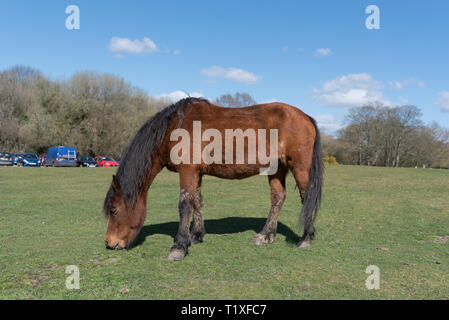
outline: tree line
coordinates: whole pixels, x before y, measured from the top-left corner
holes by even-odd
[[[447,168],[449,164],[449,130],[441,127],[435,122],[426,126],[421,119],[421,111],[415,106],[409,105],[394,107],[389,107],[377,104],[377,105],[359,107],[350,109],[345,118],[346,126],[338,131],[336,136],[324,135],[323,140],[323,154],[335,157],[339,163],[346,164],[393,167],[424,167]]]
[[[62,145],[75,146],[80,154],[89,155],[107,155],[115,157],[120,156],[133,136],[146,119],[169,103],[165,100],[152,97],[140,89],[131,85],[122,78],[107,74],[100,74],[92,72],[80,72],[65,80],[59,80],[53,81],[43,76],[41,72],[31,68],[22,66],[17,66],[0,73],[0,146],[1,150],[12,152],[34,152],[40,154],[45,153],[50,146]]]
[[[119,158],[129,142],[140,127],[150,116],[172,102],[166,99],[150,96],[143,90],[117,76],[86,71],[77,73],[67,79],[52,80],[43,75],[40,71],[24,66],[16,66],[0,72],[0,151],[46,153],[49,147],[59,145],[75,146],[81,155],[106,155]],[[334,157],[339,163],[376,166],[408,166],[447,167],[449,163],[449,131],[435,123],[426,126],[422,121],[420,110],[414,106],[403,106],[392,108],[380,105],[351,108],[346,116],[346,126],[333,135],[323,134],[322,142],[324,155]],[[223,94],[211,102],[227,107],[257,104],[253,97],[247,93]]]

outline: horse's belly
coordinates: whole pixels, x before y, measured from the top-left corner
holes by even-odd
[[[208,165],[203,168],[202,173],[205,174],[225,179],[242,179],[250,177],[259,174],[259,170],[260,166],[256,165],[249,165],[241,164],[243,165],[234,164],[230,165],[224,164],[211,164],[213,165]]]

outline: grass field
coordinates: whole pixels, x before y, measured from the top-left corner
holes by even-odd
[[[310,249],[295,249],[294,244],[298,239],[297,221],[301,203],[293,179],[289,175],[287,198],[281,213],[276,242],[266,246],[250,246],[249,241],[264,225],[270,207],[267,177],[258,176],[240,181],[228,181],[206,176],[203,183],[205,225],[207,233],[203,243],[191,247],[190,253],[182,263],[165,261],[178,225],[178,175],[164,171],[158,176],[150,191],[147,220],[139,238],[139,245],[128,251],[113,251],[104,249],[104,238],[107,222],[102,215],[102,204],[114,170],[103,168],[0,168],[0,299],[7,299],[449,299],[449,243],[445,237],[449,235],[449,170],[401,169],[341,166],[328,166],[325,175],[324,200],[317,222],[317,237]],[[365,285],[366,269],[370,264],[380,267],[380,290],[368,290]],[[68,290],[65,285],[67,265],[78,265],[80,272],[80,290]]]

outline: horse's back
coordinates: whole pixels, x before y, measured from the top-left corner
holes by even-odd
[[[276,102],[255,105],[244,107],[223,107],[205,102],[198,102],[192,109],[190,113],[191,118],[202,121],[203,128],[210,127],[237,129],[237,128],[270,129],[286,130],[294,135],[292,131],[301,131],[305,129],[308,131],[314,131],[309,116],[298,108],[284,103]]]

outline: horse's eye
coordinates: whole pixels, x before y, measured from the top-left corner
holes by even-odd
[[[117,209],[111,209],[110,211],[110,215],[114,215],[117,214]]]

